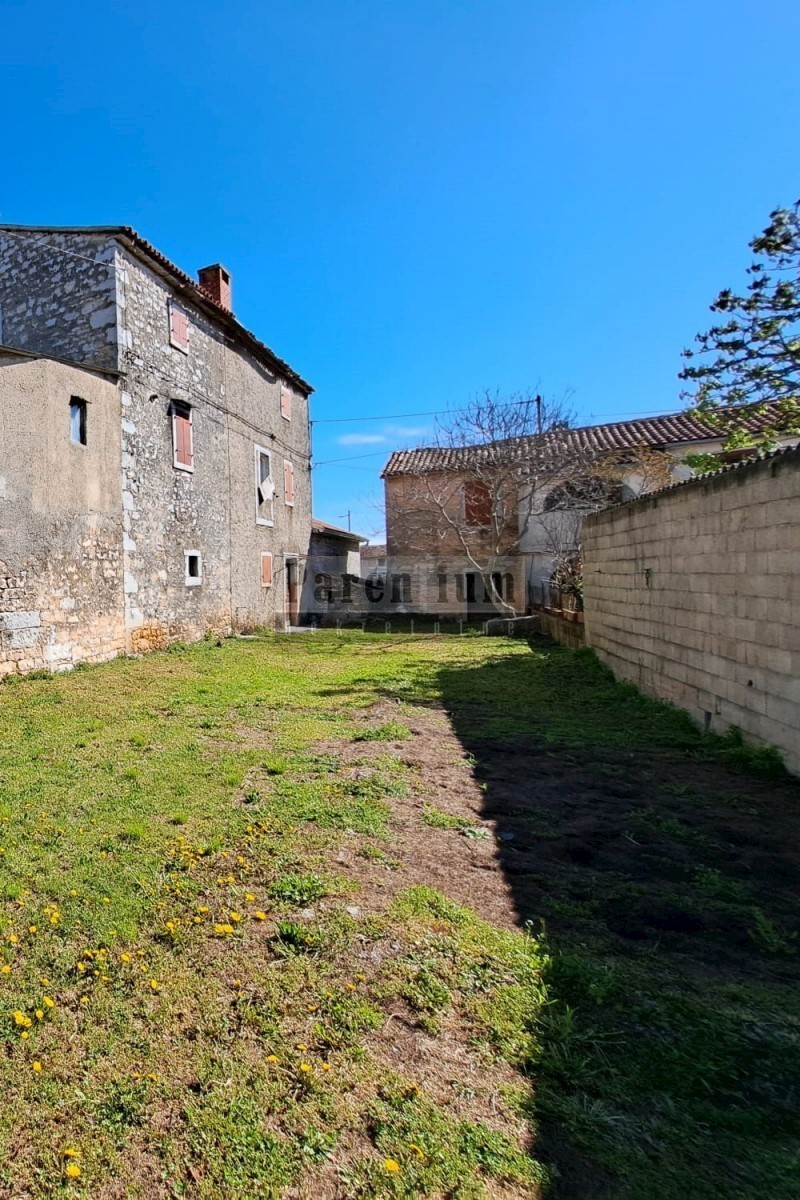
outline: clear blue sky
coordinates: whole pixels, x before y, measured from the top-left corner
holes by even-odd
[[[798,168],[800,8],[796,0],[549,0],[275,0],[58,3],[0,3],[0,122],[3,129],[0,220],[24,223],[131,223],[187,271],[220,259],[232,270],[237,316],[313,383],[316,460],[351,459],[314,470],[316,515],[340,524],[349,506],[355,528],[374,531],[382,459],[394,447],[423,441],[430,418],[396,417],[460,404],[482,389],[572,391],[581,419],[611,419],[678,408],[680,350],[709,320],[707,305],[722,286],[741,283],[749,257],[746,243],[766,222],[770,209],[800,195]],[[328,418],[387,417],[332,425]]]

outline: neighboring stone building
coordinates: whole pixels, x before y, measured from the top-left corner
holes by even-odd
[[[309,384],[236,320],[231,311],[230,277],[221,265],[204,268],[194,282],[128,226],[67,229],[0,226],[0,572],[0,673],[100,660],[126,649],[134,652],[233,628],[298,622],[305,563],[311,535]]]
[[[363,609],[361,547],[368,540],[358,534],[313,518],[303,597],[304,620],[320,624],[329,619],[344,619],[361,613]]]
[[[497,596],[502,598],[504,612],[524,613],[551,578],[555,564],[579,547],[582,520],[590,512],[691,476],[686,455],[719,452],[723,442],[718,432],[683,412],[654,418],[582,427],[501,443],[461,447],[431,447],[393,453],[383,470],[387,534],[387,592],[396,602],[403,593],[406,611],[421,611],[445,617],[485,617],[498,609]],[[559,443],[548,462],[540,447],[550,438]],[[572,472],[564,475],[564,465],[572,462]],[[793,444],[798,438],[786,438],[782,444]],[[750,423],[756,431],[762,422],[755,420]]]

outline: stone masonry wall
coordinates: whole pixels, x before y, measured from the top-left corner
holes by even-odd
[[[306,555],[310,536],[311,504],[307,399],[294,392],[291,421],[280,417],[281,380],[245,352],[228,344],[219,326],[184,298],[179,300],[188,317],[189,333],[187,353],[170,344],[168,304],[174,297],[169,284],[127,251],[117,250],[118,301],[123,389],[122,452],[126,606],[131,648],[137,650],[232,627],[282,623],[284,608],[284,554]],[[189,404],[192,408],[194,471],[186,472],[174,467],[171,416],[173,401]],[[275,489],[272,526],[256,522],[256,445],[270,449]],[[200,552],[203,563],[202,586],[185,585],[185,552]],[[290,506],[284,502],[283,458],[295,464],[295,502]],[[273,583],[265,588],[261,581],[261,552],[274,554]]]
[[[0,354],[0,675],[37,669],[60,669],[84,661],[97,662],[114,656],[125,648],[122,590],[122,519],[119,483],[119,396],[114,380],[49,360]],[[70,440],[69,403],[75,395],[87,404],[87,444],[79,445]]]
[[[632,681],[644,691],[685,708],[700,726],[720,732],[737,725],[752,740],[778,746],[791,770],[800,771],[800,449],[795,449],[590,516],[584,524],[584,596],[587,641],[618,676]]]
[[[85,235],[0,230],[0,344],[65,359],[113,368],[117,367],[117,335],[116,284],[114,276],[115,244],[105,235]]]

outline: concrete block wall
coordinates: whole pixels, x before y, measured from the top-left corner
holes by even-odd
[[[752,741],[778,746],[791,770],[800,771],[800,447],[589,516],[584,525],[584,597],[587,640],[618,677],[633,681],[642,691],[684,707],[701,727],[722,732],[736,725]]]

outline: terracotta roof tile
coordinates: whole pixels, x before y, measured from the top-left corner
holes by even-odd
[[[564,450],[586,453],[631,449],[644,444],[655,449],[670,445],[706,441],[721,437],[719,431],[683,412],[656,417],[571,428],[560,434],[545,434],[544,438],[553,442],[558,438]],[[502,447],[503,453],[524,456],[538,441],[537,435],[510,441],[463,447],[427,447],[411,450],[396,451],[391,455],[382,472],[383,477],[406,474],[420,474],[458,469],[477,462],[489,463]],[[770,422],[768,417],[749,419],[745,424],[753,432],[757,432]]]

